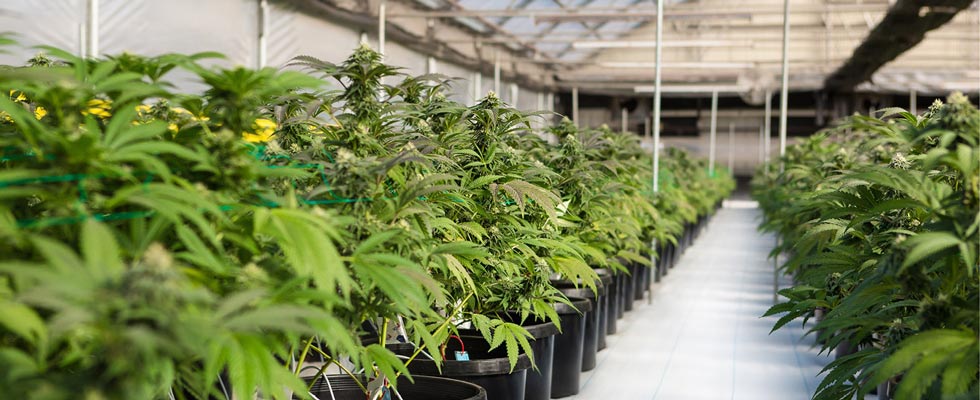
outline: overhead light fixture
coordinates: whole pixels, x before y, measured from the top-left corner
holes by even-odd
[[[748,87],[735,85],[661,85],[661,93],[711,93],[715,92],[724,93],[741,93],[750,90]],[[654,93],[655,87],[652,85],[645,85],[643,86],[634,86],[634,93]]]
[[[573,42],[572,47],[576,49],[626,48],[656,48],[656,41],[648,40],[585,40]],[[663,42],[663,48],[706,47],[752,47],[753,43],[750,41],[718,40],[669,40]]]
[[[723,62],[676,62],[672,63],[664,63],[662,66],[663,69],[747,69],[755,67],[755,63]],[[654,68],[656,64],[653,62],[597,62],[596,66],[608,68]]]

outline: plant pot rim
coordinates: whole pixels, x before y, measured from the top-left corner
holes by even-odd
[[[469,382],[445,377],[417,374],[413,374],[411,377],[415,382],[408,381],[408,377],[403,376],[400,378],[405,378],[406,382],[399,382],[399,385],[421,385],[422,387],[439,386],[453,386],[463,388],[473,393],[468,397],[461,397],[457,400],[487,400],[486,390],[480,386]],[[344,374],[328,374],[325,377],[330,380],[330,386],[326,384],[324,378],[320,377],[311,392],[329,392],[331,387],[334,390],[360,390],[351,376]],[[365,380],[365,375],[359,375],[359,379]],[[306,379],[308,383],[312,378]]]
[[[572,306],[562,303],[554,303],[554,308],[560,315],[575,314],[582,314],[586,312],[592,311],[592,303],[588,298],[574,297],[567,297],[572,304]]]
[[[580,282],[575,282],[565,279],[550,279],[550,284],[557,289],[561,290],[566,289],[584,289],[592,291]],[[600,276],[600,280],[596,282],[596,287],[597,295],[604,295],[606,290],[605,286],[611,283],[612,279],[610,275]]]
[[[522,371],[531,368],[530,358],[524,353],[520,353],[512,371],[508,358],[504,357],[481,359],[472,359],[468,361],[442,360],[441,372],[432,359],[416,358],[407,367],[413,374],[448,377],[461,376],[478,376],[505,375]],[[391,350],[402,349],[414,351],[415,347],[412,343],[391,343],[386,346]],[[476,336],[460,335],[461,340],[477,340],[485,342],[483,336]]]
[[[606,295],[606,291],[605,287],[597,286],[595,292],[592,291],[592,289],[585,287],[565,287],[557,289],[567,296],[572,297],[585,298],[594,301],[598,300],[599,296]]]

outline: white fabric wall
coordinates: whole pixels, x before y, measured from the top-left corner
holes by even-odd
[[[473,87],[471,80],[474,73],[470,70],[455,64],[439,62],[437,60],[437,73],[441,74],[453,79],[449,96],[448,97],[453,100],[467,105],[472,104],[474,96]]]
[[[226,59],[204,61],[225,67],[242,66],[254,68],[259,65],[259,0],[98,0],[98,56],[126,52],[144,55],[214,51],[224,54]],[[31,46],[51,45],[79,55],[83,50],[83,35],[87,25],[87,0],[0,0],[0,31],[14,32],[19,45],[0,54],[0,64],[20,65],[39,52]],[[341,62],[359,45],[361,32],[356,29],[302,13],[287,4],[270,0],[266,24],[266,66],[280,68],[297,55],[307,55],[331,62]],[[473,83],[474,71],[437,59],[437,72],[455,78],[449,97],[465,104],[472,104],[475,97],[481,98],[493,89],[493,72],[488,70],[483,76],[481,88],[475,90]],[[402,67],[402,72],[414,75],[427,73],[427,57],[391,40],[386,43],[385,63]],[[196,91],[203,87],[188,74],[176,71],[167,76],[181,91]],[[538,108],[535,92],[520,88],[517,106],[524,111]],[[507,102],[512,102],[508,81],[502,79],[498,95]]]
[[[329,22],[294,10],[288,6],[272,2],[270,6],[268,17],[267,55],[267,65],[273,67],[280,67],[286,64],[294,57],[300,55],[311,56],[328,62],[341,62],[360,44],[360,33],[355,30],[333,24]]]
[[[219,63],[226,66],[257,67],[258,31],[258,3],[253,0],[202,1],[198,0],[137,1],[129,0],[100,0],[99,29],[100,55],[128,52],[144,55],[157,55],[176,52],[188,54],[207,51],[216,51],[224,54],[228,60]]]
[[[0,32],[12,32],[11,38],[16,39],[20,45],[10,48],[5,48],[6,52],[0,53],[0,64],[9,65],[22,65],[39,51],[30,47],[41,45],[50,45],[79,55],[81,49],[81,31],[85,18],[85,0],[1,0],[0,5]]]

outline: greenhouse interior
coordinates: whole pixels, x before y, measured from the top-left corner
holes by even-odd
[[[980,5],[971,0],[6,0],[0,4],[0,164],[0,400],[179,400],[310,399],[321,400],[716,400],[978,399],[980,391]]]

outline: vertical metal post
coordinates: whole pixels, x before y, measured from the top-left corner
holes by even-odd
[[[764,134],[764,128],[763,124],[760,124],[759,141],[758,149],[759,151],[759,164],[761,165],[765,163],[764,142],[765,139]]]
[[[731,121],[729,125],[728,158],[728,165],[729,173],[734,177],[734,137],[735,123]]]
[[[773,259],[774,270],[773,279],[773,304],[778,303],[779,279],[779,272],[778,274],[779,266],[779,254],[777,253]],[[779,247],[780,241],[778,234],[775,238],[775,247]]]
[[[657,0],[656,27],[655,69],[654,96],[653,114],[651,123],[653,134],[653,193],[659,192],[659,162],[660,140],[661,102],[661,81],[662,59],[663,23],[663,4],[665,0]]]
[[[771,140],[771,124],[772,102],[772,94],[770,90],[766,90],[765,110],[764,133],[765,136],[763,145],[764,149],[764,162],[765,172],[768,176],[769,170],[769,166],[771,158],[770,154]]]
[[[629,115],[628,111],[626,107],[622,107],[621,110],[621,132],[627,132],[628,128],[628,119]]]
[[[516,83],[512,83],[509,85],[510,97],[510,101],[511,105],[517,108],[519,99],[519,88]]]
[[[789,16],[790,12],[789,5],[790,0],[784,0],[784,20],[782,46],[782,82],[780,104],[780,143],[780,172],[783,172],[785,167],[782,159],[785,155],[786,147],[788,107],[788,80],[789,76],[788,49],[790,26]]]
[[[499,50],[494,52],[494,74],[493,89],[496,94],[500,97],[501,70],[500,59],[499,54]]]
[[[544,93],[539,91],[536,95],[536,111],[543,111],[545,110],[544,105]]]
[[[100,49],[99,48],[99,6],[100,0],[88,0],[87,5],[87,12],[86,37],[87,41],[86,45],[86,56],[91,57],[98,57]]]
[[[269,5],[267,0],[259,0],[258,17],[258,30],[257,57],[256,62],[258,68],[263,68],[267,65],[268,29]]]
[[[709,153],[709,174],[714,177],[714,169],[716,149],[716,131],[717,119],[718,97],[718,92],[713,90],[712,95],[711,107],[710,124]]]
[[[575,126],[579,126],[579,106],[578,87],[572,87],[572,119]]]
[[[379,46],[378,50],[382,57],[385,55],[386,37],[386,9],[387,7],[386,0],[381,0],[379,5],[378,24],[378,34]]]
[[[438,72],[437,61],[435,57],[429,56],[428,58],[427,56],[426,73],[429,74],[434,74]]]
[[[789,18],[789,0],[784,0],[784,21],[782,45],[782,82],[780,104],[780,170],[781,174],[784,170],[785,166],[782,158],[785,156],[786,146],[788,107],[788,79],[789,75],[788,52],[788,46],[790,25]],[[779,288],[778,275],[778,264],[779,254],[777,253],[774,259],[773,298],[775,304],[778,300],[778,292]],[[777,248],[779,243],[779,238],[777,235]]]
[[[917,91],[914,89],[912,89],[909,94],[909,99],[910,103],[909,112],[914,115],[917,115]]]
[[[482,91],[482,72],[474,72],[474,81],[473,79],[474,87],[474,103],[479,102],[482,96],[483,96]]]
[[[77,23],[78,37],[78,56],[82,58],[86,57],[87,43],[87,30],[87,23]]]

